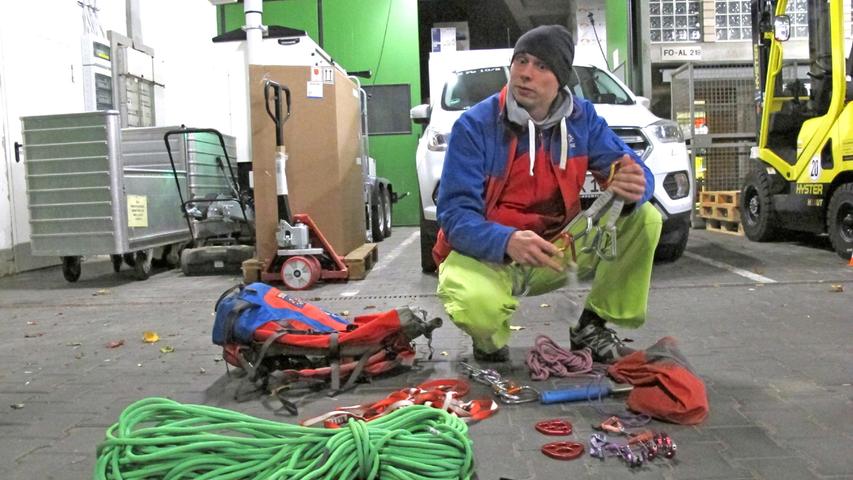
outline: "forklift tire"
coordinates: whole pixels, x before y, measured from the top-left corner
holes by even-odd
[[[827,230],[833,247],[839,256],[848,261],[853,254],[853,183],[848,183],[840,186],[835,190],[830,200],[827,212]]]
[[[380,204],[384,220],[383,238],[389,238],[392,233],[392,208],[391,191],[384,187],[380,190],[380,197],[381,199]]]
[[[772,205],[771,190],[771,180],[765,171],[755,170],[747,175],[741,194],[740,210],[742,226],[746,235],[750,240],[760,242],[770,241],[775,238],[778,232],[777,219]]]
[[[62,273],[66,281],[73,283],[80,279],[81,273],[81,256],[66,256],[62,257]]]

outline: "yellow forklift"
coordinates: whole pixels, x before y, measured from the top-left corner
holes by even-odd
[[[786,229],[828,235],[835,251],[843,258],[850,259],[853,252],[853,104],[853,84],[847,80],[853,71],[853,58],[848,58],[844,42],[844,13],[842,0],[807,0],[809,60],[799,68],[796,62],[785,61],[784,52],[791,30],[790,16],[785,15],[788,0],[752,0],[753,46],[755,73],[758,145],[752,149],[751,168],[744,181],[740,199],[741,221],[747,237],[755,241],[769,241]],[[796,75],[800,69],[805,75]]]

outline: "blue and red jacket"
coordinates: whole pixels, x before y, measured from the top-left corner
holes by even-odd
[[[505,185],[513,159],[517,157],[519,144],[528,145],[528,133],[526,127],[512,126],[505,117],[506,86],[502,91],[477,104],[467,111],[455,122],[450,135],[439,188],[437,214],[440,230],[433,253],[436,264],[441,263],[452,250],[482,260],[497,263],[506,262],[506,246],[511,235],[519,227],[496,223],[492,216]],[[566,224],[580,212],[579,196],[588,169],[602,184],[607,177],[612,163],[627,154],[643,167],[646,179],[646,190],[638,205],[651,198],[654,190],[653,174],[637,155],[609,128],[604,120],[598,116],[590,102],[575,97],[572,113],[566,118],[567,138],[563,140],[568,144],[565,168],[560,167],[561,134],[559,124],[541,131],[536,148],[536,162],[549,161],[555,166],[554,170],[564,204]]]

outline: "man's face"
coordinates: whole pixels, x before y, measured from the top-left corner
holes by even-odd
[[[516,56],[512,62],[510,69],[510,87],[517,103],[526,109],[534,120],[543,120],[559,91],[559,83],[555,75],[546,64],[536,57],[525,52]]]

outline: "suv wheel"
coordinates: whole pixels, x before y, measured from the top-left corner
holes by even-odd
[[[654,260],[658,262],[673,262],[679,259],[684,253],[688,240],[690,228],[690,221],[688,215],[684,220],[678,219],[674,219],[671,225],[664,224],[660,241],[655,252]]]
[[[421,262],[422,272],[427,273],[432,273],[437,270],[437,266],[434,261],[432,255],[432,250],[437,238],[438,228],[437,222],[428,220],[424,218],[422,203],[420,209],[420,234]]]

